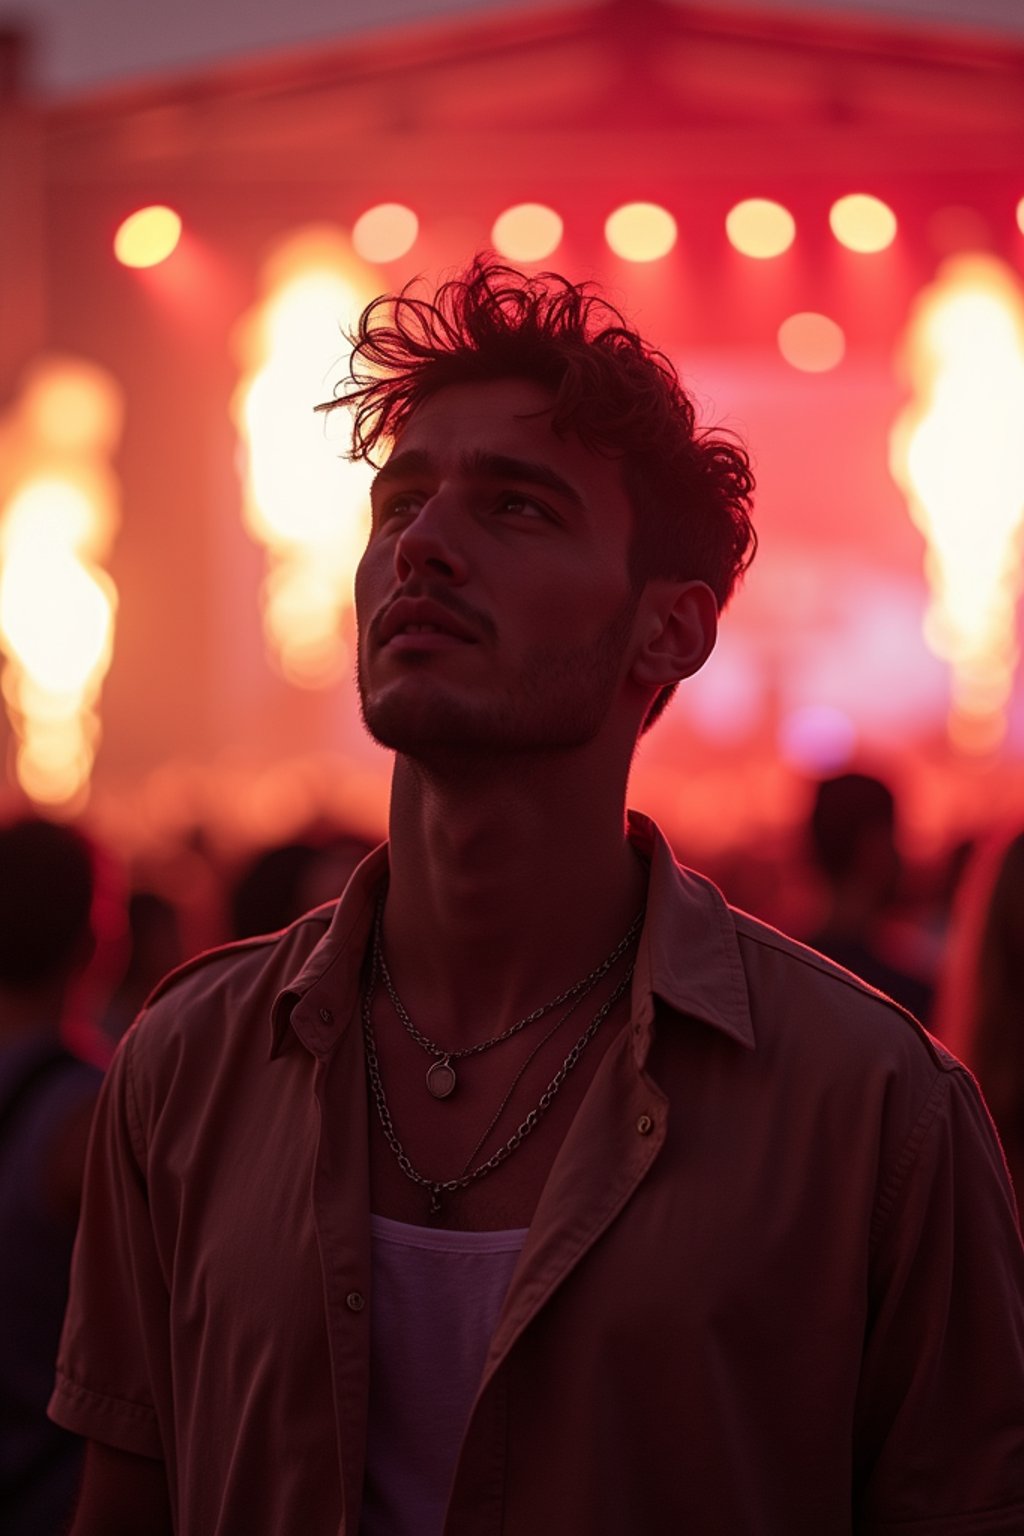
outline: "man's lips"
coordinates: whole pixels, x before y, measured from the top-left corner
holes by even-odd
[[[385,611],[378,623],[378,644],[383,647],[393,644],[409,645],[459,642],[464,643],[475,643],[478,637],[470,625],[444,605],[426,598],[398,598]]]

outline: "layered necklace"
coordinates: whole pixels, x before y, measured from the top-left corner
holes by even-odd
[[[601,964],[559,995],[483,1043],[450,1052],[417,1029],[401,1001],[386,966],[382,944],[383,896],[377,906],[370,978],[363,997],[363,1025],[368,1078],[377,1113],[386,1142],[405,1176],[429,1192],[431,1215],[440,1213],[442,1196],[463,1189],[501,1166],[537,1125],[605,1019],[628,990],[636,962],[632,958],[622,976],[570,1050],[536,1104],[504,1144],[488,1159],[474,1167],[475,1160],[507,1107],[522,1076],[541,1049],[563,1025],[600,981],[638,940],[644,917],[644,907],[638,912],[624,936]],[[433,1097],[440,1100],[450,1097],[458,1084],[453,1062],[494,1048],[567,1002],[570,1006],[541,1038],[519,1068],[497,1110],[471,1152],[460,1175],[446,1180],[431,1179],[418,1171],[411,1162],[395,1130],[383,1085],[372,1020],[372,1007],[379,975],[397,1016],[410,1037],[434,1058],[426,1076],[426,1087]]]
[[[454,1051],[448,1050],[429,1038],[415,1026],[396,990],[385,961],[382,942],[383,899],[378,902],[374,931],[374,983],[378,972],[395,1012],[409,1036],[433,1058],[425,1079],[428,1091],[437,1099],[446,1099],[456,1090],[458,1080],[453,1062],[488,1051],[519,1033],[525,1028],[572,999],[582,999],[609,971],[638,937],[644,915],[644,907],[639,910],[627,931],[611,953],[600,965],[550,1001],[537,1008],[498,1034],[480,1043]]]

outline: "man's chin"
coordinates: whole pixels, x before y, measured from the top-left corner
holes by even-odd
[[[410,758],[429,760],[504,749],[497,744],[487,740],[488,732],[466,727],[467,723],[432,713],[425,718],[420,712],[379,706],[368,709],[363,706],[362,719],[367,732],[378,745]]]
[[[415,756],[450,749],[453,744],[453,733],[456,739],[464,733],[460,730],[453,732],[449,712],[427,704],[424,700],[392,697],[368,698],[362,693],[360,700],[361,715],[365,729],[378,745],[401,754]]]
[[[594,723],[574,721],[567,715],[545,723],[516,721],[491,713],[469,716],[467,711],[452,706],[442,707],[436,699],[430,707],[409,707],[405,701],[362,701],[362,719],[367,732],[379,745],[425,765],[451,768],[504,761],[562,754],[585,746],[595,737]]]

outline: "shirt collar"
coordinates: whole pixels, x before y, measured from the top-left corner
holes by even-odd
[[[380,844],[357,866],[337,903],[327,931],[310,953],[299,971],[277,995],[271,1008],[272,1057],[280,1053],[288,1028],[292,1026],[315,1055],[326,1054],[336,1040],[357,999],[363,964],[380,888],[388,868],[387,844]],[[330,974],[331,1007],[299,1009],[306,999],[313,1005],[317,987]]]
[[[751,1050],[756,1044],[746,979],[733,914],[718,888],[709,880],[678,864],[664,835],[649,817],[631,810],[627,824],[632,844],[650,864],[647,912],[638,955],[634,991],[634,1021],[640,1025],[649,1024],[653,1014],[653,997],[658,997],[672,1009],[711,1025]]]
[[[634,984],[634,1023],[642,1027],[651,1025],[655,996],[676,1012],[702,1020],[751,1050],[756,1043],[743,964],[732,913],[720,891],[709,880],[679,865],[658,826],[644,814],[630,811],[628,823],[630,841],[650,866],[647,911],[639,947]],[[388,845],[382,844],[358,865],[337,904],[327,932],[310,953],[300,970],[275,998],[271,1013],[274,1056],[280,1052],[287,1029],[292,1025],[316,1055],[329,1051],[355,1004],[378,893],[388,868]],[[331,1010],[296,1010],[303,1000],[315,1001],[315,990],[330,972]]]

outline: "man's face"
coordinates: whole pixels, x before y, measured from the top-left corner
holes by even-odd
[[[373,485],[373,528],[355,580],[359,643],[358,679],[364,719],[375,739],[409,756],[556,750],[584,745],[598,735],[623,685],[637,601],[627,571],[632,518],[618,463],[590,452],[573,434],[561,439],[551,430],[549,392],[533,382],[510,379],[441,389],[415,412]]]

